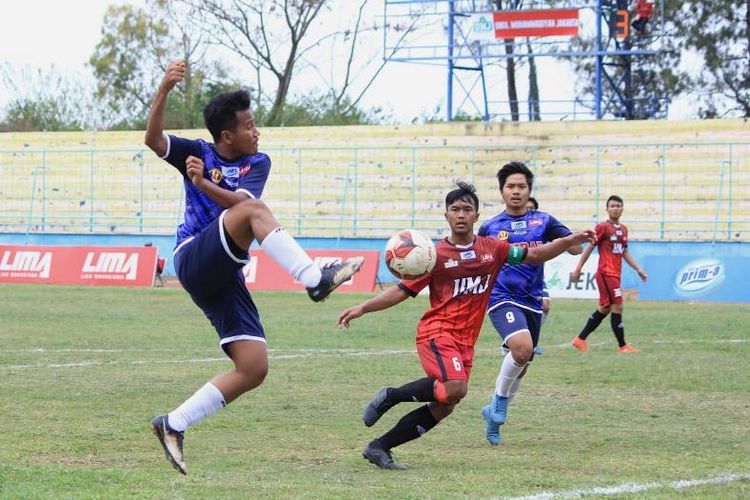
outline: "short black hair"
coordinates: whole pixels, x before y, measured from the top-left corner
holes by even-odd
[[[538,210],[539,206],[538,202],[535,198],[530,196],[528,200],[530,202],[531,202],[534,207],[534,210]]]
[[[508,177],[514,174],[522,174],[524,175],[529,186],[529,190],[531,190],[533,186],[534,175],[524,163],[519,161],[511,161],[503,166],[497,173],[497,176],[499,184],[499,188],[502,189]]]
[[[456,181],[457,189],[452,190],[446,195],[445,202],[446,209],[453,203],[458,200],[460,200],[472,203],[475,209],[479,210],[479,202],[478,197],[476,194],[476,189],[472,184],[462,181]]]
[[[236,130],[238,123],[236,112],[250,109],[250,96],[247,90],[241,89],[231,92],[222,93],[213,97],[206,105],[203,111],[204,121],[206,126],[213,138],[214,142],[219,142],[221,138],[221,132],[224,130]]]
[[[611,195],[607,200],[605,206],[607,208],[610,202],[610,201],[614,201],[618,202],[623,205],[624,205],[623,199],[620,197],[616,195]]]

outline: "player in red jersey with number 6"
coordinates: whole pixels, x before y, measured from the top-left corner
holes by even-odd
[[[392,407],[403,402],[424,402],[428,403],[408,413],[390,430],[367,445],[362,454],[367,459],[382,469],[404,469],[392,459],[391,449],[421,436],[450,414],[466,393],[473,362],[475,344],[481,329],[488,300],[499,271],[504,264],[539,263],[552,259],[572,247],[594,239],[594,232],[590,230],[576,233],[535,248],[512,247],[507,243],[496,238],[476,236],[473,229],[478,219],[479,201],[473,186],[459,181],[458,188],[447,193],[445,217],[452,233],[436,244],[437,262],[431,272],[415,280],[401,280],[397,286],[386,289],[375,297],[343,311],[338,318],[339,327],[348,328],[352,320],[368,313],[386,309],[416,295],[429,285],[430,307],[418,323],[416,341],[418,355],[427,376],[400,386],[382,388],[364,408],[363,419],[366,426],[371,426]]]
[[[647,273],[638,266],[628,249],[628,231],[626,226],[620,223],[624,202],[619,196],[613,195],[608,198],[606,205],[608,220],[596,225],[596,242],[585,249],[581,256],[578,264],[571,276],[571,281],[576,282],[580,280],[582,268],[596,246],[599,250],[599,261],[595,277],[599,293],[599,307],[588,319],[582,331],[572,341],[572,346],[583,352],[588,351],[587,337],[597,328],[605,317],[611,312],[611,327],[618,343],[618,350],[627,354],[640,351],[625,342],[622,318],[623,304],[621,285],[622,262],[623,258],[636,272],[643,281],[647,280]]]

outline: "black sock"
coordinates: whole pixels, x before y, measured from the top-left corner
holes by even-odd
[[[622,315],[617,313],[612,313],[611,318],[611,326],[618,343],[619,347],[623,347],[626,343],[624,337],[624,327],[622,321]]]
[[[434,379],[426,377],[405,384],[396,388],[392,388],[388,390],[388,401],[394,404],[402,402],[428,402],[435,401],[434,390]]]
[[[602,314],[598,309],[588,318],[588,320],[582,331],[579,333],[578,337],[584,340],[600,325],[602,321],[606,316],[606,314]]]
[[[415,439],[419,437],[437,425],[438,421],[432,415],[427,405],[424,405],[403,416],[396,425],[377,440],[385,449],[389,450],[402,444]]]

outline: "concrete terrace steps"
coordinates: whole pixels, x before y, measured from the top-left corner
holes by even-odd
[[[565,220],[590,222],[596,214],[603,216],[600,199],[615,191],[626,199],[629,219],[660,218],[664,196],[666,219],[714,217],[719,174],[731,156],[733,214],[747,213],[750,196],[750,173],[745,159],[750,152],[750,130],[745,120],[715,120],[711,121],[641,122],[444,123],[408,126],[322,127],[276,128],[262,130],[262,149],[272,156],[274,166],[264,197],[280,219],[295,221],[306,235],[339,235],[339,228],[353,228],[378,237],[388,233],[382,229],[415,220],[437,232],[444,226],[440,206],[445,193],[458,177],[476,183],[486,217],[502,209],[494,172],[512,158],[528,162],[539,178],[534,190],[544,209]],[[182,185],[175,171],[142,146],[144,132],[0,133],[0,166],[33,173],[8,177],[0,186],[0,202],[4,218],[24,220],[32,204],[33,214],[62,219],[87,214],[101,217],[101,226],[107,228],[107,220],[131,219],[122,226],[131,226],[142,213],[143,220],[179,218]],[[207,137],[205,130],[176,131],[184,137]],[[645,232],[660,225],[654,221],[639,224]],[[721,218],[729,212],[726,201],[718,208]],[[722,191],[726,198],[729,188],[727,171]],[[738,142],[732,151],[727,151],[726,141]],[[31,204],[32,185],[36,189],[35,202]],[[93,191],[93,208],[87,201]]]

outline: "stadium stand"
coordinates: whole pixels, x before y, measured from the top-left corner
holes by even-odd
[[[482,200],[481,211],[486,217],[502,209],[494,173],[507,160],[525,160],[537,175],[535,194],[545,208],[576,228],[604,217],[603,200],[614,192],[625,198],[633,238],[683,240],[750,240],[750,154],[750,128],[744,120],[697,121],[485,123],[478,122],[393,126],[273,128],[262,130],[261,149],[271,155],[275,166],[264,196],[282,222],[299,236],[336,236],[383,237],[402,227],[419,227],[438,237],[444,229],[441,198],[454,179],[462,178],[476,183]],[[7,173],[0,185],[0,232],[71,232],[171,234],[182,216],[182,188],[171,168],[142,147],[142,132],[110,132],[44,133],[0,133],[0,164]],[[205,131],[177,131],[180,136],[206,138]]]

